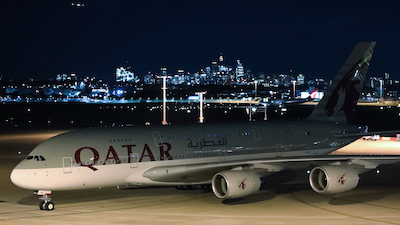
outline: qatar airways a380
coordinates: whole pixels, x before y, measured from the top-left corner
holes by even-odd
[[[150,126],[142,127],[86,129],[70,132],[53,137],[37,146],[27,157],[15,167],[10,176],[11,180],[16,186],[34,191],[41,199],[39,206],[40,210],[54,210],[54,204],[51,200],[52,191],[85,189],[125,185],[212,185],[212,190],[217,197],[222,199],[243,197],[258,191],[261,185],[260,176],[268,172],[280,171],[290,166],[310,164],[315,165],[308,178],[312,189],[319,193],[337,193],[355,188],[359,180],[359,173],[374,168],[385,159],[391,162],[397,158],[371,158],[336,156],[326,156],[330,153],[352,142],[362,136],[368,134],[365,127],[355,126],[350,123],[361,91],[372,54],[376,42],[363,42],[357,44],[320,102],[309,117],[303,120],[215,124],[204,124],[181,126]]]

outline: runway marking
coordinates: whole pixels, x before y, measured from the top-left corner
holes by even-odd
[[[79,212],[88,213],[95,212],[92,210],[88,210],[80,209],[82,210],[77,209],[73,209],[70,211]]]
[[[144,215],[173,216],[179,216],[186,217],[184,216],[195,217],[201,217],[208,216],[206,217],[227,218],[255,218],[276,219],[342,219],[349,218],[346,216],[319,216],[321,217],[315,216],[253,216],[255,215],[247,216],[223,215],[201,214],[191,214],[183,213],[185,214],[171,213],[154,213],[138,212],[126,211],[128,212],[120,211],[104,211],[104,213],[123,214],[131,215],[133,213]]]
[[[77,215],[70,215],[70,217],[81,218],[95,218],[95,216],[91,216]]]
[[[27,221],[32,222],[39,222],[43,224],[48,223],[46,224],[62,223],[62,221],[51,220],[35,219],[12,219],[15,220]]]
[[[184,220],[177,220],[169,219],[171,220],[167,219],[160,219],[157,221],[164,222],[181,222]]]
[[[285,223],[279,222],[256,222],[256,224],[283,224]]]
[[[400,216],[367,216],[364,218],[400,218]]]
[[[31,219],[20,219],[18,220],[23,220],[31,222],[40,222],[40,224],[44,224],[57,223],[65,224],[65,221],[48,220],[38,219],[33,220]],[[124,224],[116,224],[106,223],[92,222],[74,221],[68,221],[68,224],[94,224],[98,225],[102,224],[111,225],[126,225]],[[8,223],[7,225],[9,225]]]

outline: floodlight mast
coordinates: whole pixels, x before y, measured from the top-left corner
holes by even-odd
[[[161,77],[163,80],[162,92],[163,94],[163,116],[162,125],[168,125],[167,119],[166,106],[166,100],[167,102],[166,93],[167,88],[166,86],[166,82],[167,76],[161,76]]]
[[[255,89],[255,93],[254,98],[257,98],[257,90],[258,84],[258,80],[256,80],[254,81]]]
[[[208,92],[204,91],[202,92],[196,92],[195,94],[199,96],[200,100],[200,104],[199,111],[200,109],[199,123],[203,123],[204,122],[203,107],[203,95],[207,93]]]
[[[296,80],[292,80],[291,83],[292,81],[293,89],[292,98],[295,99],[296,97],[296,93],[295,95],[296,89]]]

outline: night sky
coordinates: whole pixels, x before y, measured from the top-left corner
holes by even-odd
[[[31,78],[42,79],[53,78],[59,73],[69,73],[74,72],[79,76],[97,76],[107,80],[113,80],[115,76],[115,68],[128,63],[136,74],[141,76],[150,71],[158,73],[161,66],[167,67],[169,73],[175,73],[178,68],[182,68],[193,73],[203,67],[210,66],[212,60],[217,60],[220,53],[224,53],[226,65],[235,66],[236,59],[240,59],[245,67],[254,73],[263,72],[267,74],[289,73],[292,68],[294,74],[303,73],[309,78],[319,77],[332,78],[337,72],[356,43],[360,41],[377,41],[374,57],[371,63],[369,75],[381,76],[384,72],[388,72],[395,78],[400,78],[400,68],[398,53],[400,49],[400,1],[335,1],[331,0],[305,1],[266,0],[262,1],[191,1],[120,1],[116,0],[102,1],[90,0],[86,1],[40,0],[1,0],[0,5],[0,75],[14,80]],[[86,4],[80,8],[72,6],[73,2]]]

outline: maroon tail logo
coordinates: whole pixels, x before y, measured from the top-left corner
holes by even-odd
[[[240,183],[239,188],[242,188],[244,190],[246,185],[244,184],[246,183],[244,183],[246,179],[245,179]]]
[[[345,174],[344,174],[339,178],[338,183],[341,183],[343,186],[345,182],[345,176],[344,178]]]

